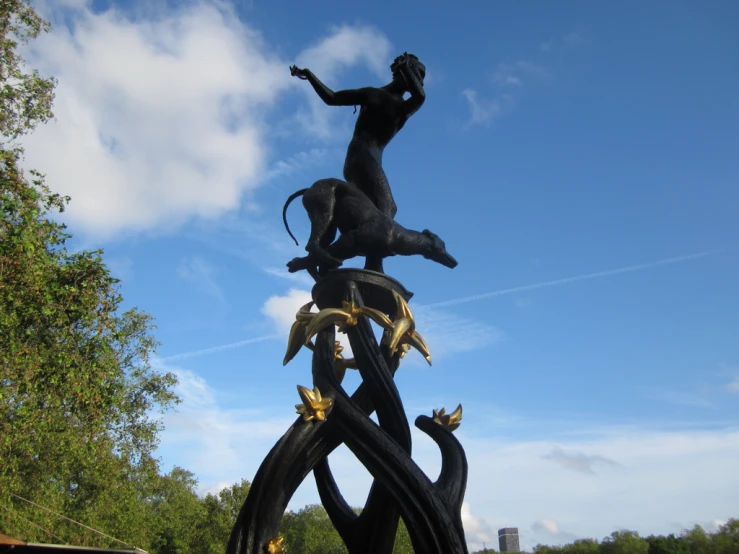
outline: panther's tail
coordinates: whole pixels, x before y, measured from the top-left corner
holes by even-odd
[[[286,229],[291,238],[294,240],[296,245],[300,245],[290,230],[289,227],[286,216],[288,206],[293,200],[299,196],[303,195],[309,188],[304,188],[292,194],[287,200],[283,208],[283,221]]]

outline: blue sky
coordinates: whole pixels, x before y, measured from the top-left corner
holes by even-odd
[[[739,258],[739,73],[738,5],[733,2],[688,3],[587,2],[268,2],[143,4],[67,1],[38,4],[56,27],[27,54],[34,66],[59,78],[55,121],[28,137],[26,163],[45,172],[53,189],[73,197],[66,218],[78,247],[103,247],[129,306],[138,306],[155,316],[161,345],[155,364],[178,374],[184,403],[168,416],[159,452],[165,470],[176,464],[195,471],[205,492],[253,475],[264,455],[294,419],[295,384],[310,385],[308,352],[281,367],[289,324],[310,290],[310,279],[285,273],[284,263],[301,253],[282,228],[280,212],[287,195],[323,177],[339,177],[354,118],[353,109],[322,106],[306,83],[289,77],[290,63],[308,66],[333,89],[386,84],[391,60],[404,51],[414,52],[427,65],[426,103],[387,148],[384,163],[405,227],[436,231],[460,263],[454,271],[413,257],[387,259],[385,270],[415,293],[411,306],[435,359],[432,368],[412,352],[396,378],[410,417],[463,403],[466,417],[458,432],[471,462],[464,522],[471,548],[494,545],[497,527],[518,525],[524,545],[565,542],[626,527],[647,534],[677,532],[698,522],[710,528],[736,514],[739,481],[733,466],[739,452]],[[331,459],[349,501],[361,505],[371,479],[345,449]],[[417,435],[413,451],[432,477],[440,466],[436,447]],[[302,245],[310,229],[301,205],[295,202],[287,216]],[[293,498],[293,509],[318,499],[310,478]]]

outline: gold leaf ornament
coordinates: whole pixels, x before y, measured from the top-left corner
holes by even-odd
[[[438,411],[434,408],[433,412],[433,421],[450,431],[454,431],[460,426],[462,418],[462,406],[460,403],[455,410],[449,414],[446,414],[445,407]]]
[[[304,345],[310,341],[306,337],[306,328],[317,314],[310,311],[315,302],[311,301],[300,308],[296,315],[296,319],[291,328],[289,334],[287,351],[283,360],[283,366],[293,359]]]
[[[401,359],[411,346],[417,349],[424,357],[431,366],[432,362],[428,346],[423,338],[416,330],[416,326],[415,319],[406,301],[396,291],[392,291],[397,305],[397,310],[396,317],[393,323],[393,328],[385,332],[385,340],[391,355],[395,354],[401,348]]]
[[[279,536],[271,539],[267,546],[267,554],[285,554],[284,537]]]
[[[297,413],[302,415],[304,421],[310,421],[314,419],[320,421],[325,420],[327,413],[333,405],[332,399],[328,398],[323,399],[317,386],[312,390],[299,385],[297,387],[299,395],[303,403],[295,405]]]
[[[344,348],[339,341],[335,341],[334,362],[334,373],[340,384],[342,382],[347,369],[359,369],[354,358],[345,359],[342,354]]]
[[[342,308],[326,308],[320,311],[312,317],[311,321],[306,330],[305,337],[306,343],[319,332],[328,326],[333,324],[338,325],[338,332],[345,332],[350,327],[356,326],[360,315],[365,315],[374,321],[384,329],[391,329],[393,325],[392,321],[383,313],[378,310],[364,306],[358,307],[352,302],[342,301]]]

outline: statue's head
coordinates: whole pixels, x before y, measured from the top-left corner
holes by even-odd
[[[404,53],[403,55],[396,57],[390,67],[393,75],[393,80],[398,80],[402,81],[403,77],[400,73],[400,69],[403,65],[407,65],[412,70],[422,83],[425,79],[426,71],[425,65],[418,59],[418,57],[412,54]]]

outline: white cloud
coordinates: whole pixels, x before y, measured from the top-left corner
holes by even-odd
[[[123,257],[106,257],[105,262],[111,272],[112,276],[125,282],[131,279],[134,273],[133,268],[133,260],[130,258],[125,256]]]
[[[439,359],[455,353],[466,352],[483,348],[496,344],[503,340],[505,336],[503,332],[491,325],[480,321],[459,316],[451,312],[426,306],[411,306],[416,320],[416,329],[424,338],[428,345],[432,355],[432,359]],[[410,356],[417,361],[421,361],[425,364],[421,357],[413,353],[409,353],[406,359]]]
[[[737,378],[724,386],[725,390],[731,393],[739,393],[739,378]]]
[[[113,10],[96,14],[87,9],[76,10],[71,31],[61,25],[36,44],[34,65],[59,79],[55,110],[57,121],[40,128],[27,139],[28,164],[48,174],[50,185],[74,198],[68,214],[88,231],[104,235],[124,228],[145,229],[164,223],[180,223],[190,215],[211,217],[237,206],[243,191],[255,186],[266,156],[258,108],[271,104],[276,93],[287,86],[286,68],[267,52],[260,38],[230,14],[206,5],[194,5],[180,11],[161,15],[155,20],[135,20]]]
[[[293,283],[297,285],[308,286],[315,284],[315,282],[308,274],[304,272],[292,273],[288,272],[286,268],[280,267],[267,267],[263,270],[268,274],[280,278]]]
[[[672,404],[691,407],[709,408],[715,406],[712,402],[700,395],[690,392],[681,391],[666,389],[648,389],[646,396],[651,399],[657,400]]]
[[[486,125],[493,119],[502,113],[502,108],[500,102],[483,100],[479,99],[477,91],[470,89],[466,89],[461,93],[468,103],[470,110],[470,124],[479,124]]]
[[[562,38],[565,45],[572,47],[578,46],[584,43],[585,39],[575,32],[571,32]]]
[[[184,257],[177,270],[179,276],[191,282],[197,287],[207,294],[221,300],[223,299],[223,293],[215,278],[216,271],[214,267],[203,259],[197,256]]]
[[[550,537],[550,541],[545,542],[549,542],[553,539],[558,542],[572,542],[578,538],[576,535],[562,530],[558,522],[553,519],[544,517],[538,519],[531,524],[531,528],[537,537]]]
[[[382,82],[377,85],[383,85],[391,80],[391,73],[389,69],[392,45],[385,35],[374,27],[362,26],[352,27],[343,25],[331,28],[329,36],[299,54],[296,63],[299,67],[307,67],[326,85],[335,90],[351,87],[341,87],[334,81],[338,70],[360,63],[367,66]],[[306,82],[301,81],[303,89],[309,100],[310,112],[298,114],[298,120],[305,132],[324,138],[330,137],[336,130],[334,124],[338,109],[326,106],[318,97],[311,86]]]
[[[259,185],[268,174],[265,115],[281,93],[300,83],[289,76],[288,62],[275,55],[259,34],[240,21],[232,9],[202,1],[169,11],[149,8],[146,19],[112,9],[97,14],[82,2],[72,4],[53,32],[34,42],[28,59],[32,66],[59,78],[55,107],[56,121],[38,129],[26,139],[27,164],[47,174],[52,188],[73,198],[68,212],[70,219],[91,235],[101,240],[123,230],[171,229],[194,217],[212,218],[238,208],[244,194]],[[320,61],[327,74],[360,62],[376,72],[390,49],[386,37],[365,27],[343,26],[299,56],[299,60],[334,52]],[[278,164],[277,172],[286,170]],[[52,5],[51,15],[58,13]]]
[[[313,300],[310,291],[295,289],[290,289],[285,296],[274,295],[267,300],[262,308],[262,313],[272,320],[277,333],[282,333],[287,338],[290,329],[295,320],[295,315],[302,306]]]
[[[265,182],[293,174],[319,164],[326,156],[328,150],[315,148],[308,151],[299,152],[283,160],[279,160],[273,164],[271,168],[266,173],[264,180]]]
[[[551,519],[567,529],[571,535],[557,539],[534,528],[533,535],[522,532],[522,546],[538,543],[567,542],[576,537],[602,538],[618,528],[632,529],[646,535],[678,532],[699,522],[735,517],[735,507],[731,500],[739,494],[739,482],[735,477],[733,467],[739,452],[739,433],[736,429],[689,431],[662,431],[637,428],[597,429],[581,423],[580,430],[591,433],[588,439],[570,438],[559,443],[565,452],[597,452],[606,460],[618,460],[624,467],[594,475],[568,469],[545,459],[554,447],[549,442],[511,439],[493,440],[460,436],[468,456],[470,471],[466,498],[481,516],[495,528],[507,525],[520,526],[522,522]]]
[[[579,434],[559,435],[556,446],[549,441],[520,438],[527,430],[519,426],[507,437],[502,436],[499,428],[491,432],[488,424],[476,425],[474,412],[467,411],[463,426],[455,433],[466,449],[469,465],[468,485],[462,514],[470,548],[497,547],[496,529],[506,526],[518,527],[523,548],[531,549],[537,543],[562,543],[585,537],[601,538],[620,528],[634,529],[643,535],[676,533],[697,523],[709,528],[736,515],[734,498],[739,497],[739,483],[734,476],[739,450],[739,429],[665,431],[635,427],[595,427],[589,422],[574,422],[567,428],[576,428]],[[263,398],[246,390],[239,399],[239,406],[252,405],[252,410],[224,408],[221,393],[212,389],[201,376],[180,368],[166,368],[179,374],[178,392],[184,398],[176,413],[166,414],[160,452],[168,464],[176,463],[193,471],[200,479],[202,491],[215,491],[225,483],[234,483],[243,478],[252,479],[264,456],[294,420],[283,406],[274,411],[263,409]],[[362,504],[372,479],[345,447],[331,455],[332,468],[343,493],[353,506]],[[565,453],[597,452],[598,456],[584,455],[590,463],[594,459],[617,460],[623,465],[616,470],[590,474],[553,463],[545,457],[558,447]],[[436,444],[413,427],[414,459],[432,480],[437,478],[441,462]],[[307,478],[289,504],[293,509],[319,500],[312,478]],[[541,422],[531,421],[531,431],[541,429]],[[534,522],[528,529],[524,522]]]
[[[330,35],[303,51],[297,58],[298,63],[311,68],[314,72],[333,77],[338,68],[355,66],[361,59],[379,78],[390,78],[389,61],[392,44],[382,32],[371,26],[362,26],[354,27],[345,25],[331,27]]]
[[[265,315],[271,320],[275,327],[277,334],[280,334],[287,339],[291,327],[295,320],[295,315],[300,308],[312,300],[311,294],[308,290],[290,289],[287,294],[283,296],[277,295],[270,297],[265,303],[261,311]],[[336,333],[336,339],[344,349],[342,355],[346,358],[350,358],[353,356],[351,346],[348,339],[344,333]],[[315,305],[311,311],[317,312]]]
[[[620,465],[618,463],[602,456],[592,455],[588,455],[581,453],[571,453],[565,452],[561,447],[556,447],[547,455],[543,459],[551,460],[565,468],[578,472],[591,474],[595,474],[594,466],[600,464],[614,466]]]
[[[283,339],[283,334],[274,334],[256,337],[219,345],[207,348],[189,351],[165,357],[159,359],[160,362],[169,362],[212,354],[261,342],[274,339]]]
[[[228,409],[220,405],[217,391],[213,390],[201,376],[187,369],[163,365],[159,360],[158,367],[177,374],[179,382],[175,390],[182,400],[174,412],[163,415],[165,430],[161,436],[159,453],[164,454],[165,472],[172,465],[180,465],[195,473],[201,486],[201,493],[214,492],[243,478],[252,479],[263,457],[294,421],[289,406],[278,415],[264,412],[261,408],[249,409]],[[240,399],[240,405],[249,405],[249,394],[246,390]]]
[[[540,530],[557,536],[560,532],[557,522],[551,519],[542,518],[537,520],[536,520],[532,526],[536,530]]]
[[[499,63],[495,71],[492,76],[493,83],[503,86],[520,86],[526,81],[549,76],[548,71],[541,66],[532,62],[525,60],[519,60],[512,63]]]
[[[497,533],[484,519],[472,513],[469,502],[463,502],[462,506],[461,515],[463,525],[465,532],[465,536],[468,548],[471,551],[479,550],[484,547],[497,548]]]

